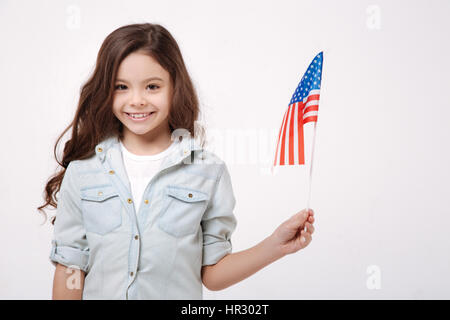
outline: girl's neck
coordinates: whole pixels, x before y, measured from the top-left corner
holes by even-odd
[[[126,149],[132,153],[138,155],[154,155],[159,153],[165,150],[172,144],[171,136],[172,135],[168,132],[164,134],[154,135],[137,135],[131,132],[125,130],[123,135],[122,142]]]

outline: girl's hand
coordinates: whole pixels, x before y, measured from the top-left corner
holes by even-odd
[[[311,209],[307,210],[303,209],[281,224],[273,233],[271,237],[275,245],[283,256],[289,254],[294,253],[301,249],[305,248],[312,240],[312,234],[314,230],[313,224],[314,220],[314,211]],[[302,229],[306,226],[306,231]]]

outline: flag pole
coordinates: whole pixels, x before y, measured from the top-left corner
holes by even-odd
[[[316,129],[316,125],[317,121],[314,121],[314,128],[313,137],[312,148],[310,164],[309,181],[308,190],[309,188],[307,202],[306,208],[308,212],[310,205],[311,192],[312,178],[312,174],[313,164],[315,144]],[[304,230],[306,231],[306,224]]]

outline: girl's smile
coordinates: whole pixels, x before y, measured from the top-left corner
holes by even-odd
[[[125,112],[128,118],[135,122],[141,122],[145,121],[150,118],[153,118],[153,116],[155,112],[145,113],[127,113]]]

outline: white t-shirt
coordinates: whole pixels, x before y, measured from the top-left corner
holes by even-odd
[[[147,186],[151,179],[157,172],[164,157],[168,156],[174,149],[176,141],[175,139],[170,146],[166,150],[154,155],[137,155],[132,153],[125,148],[120,140],[120,146],[122,151],[124,163],[130,183],[133,200],[135,205],[136,213],[139,212],[139,208],[142,200],[142,196]]]

